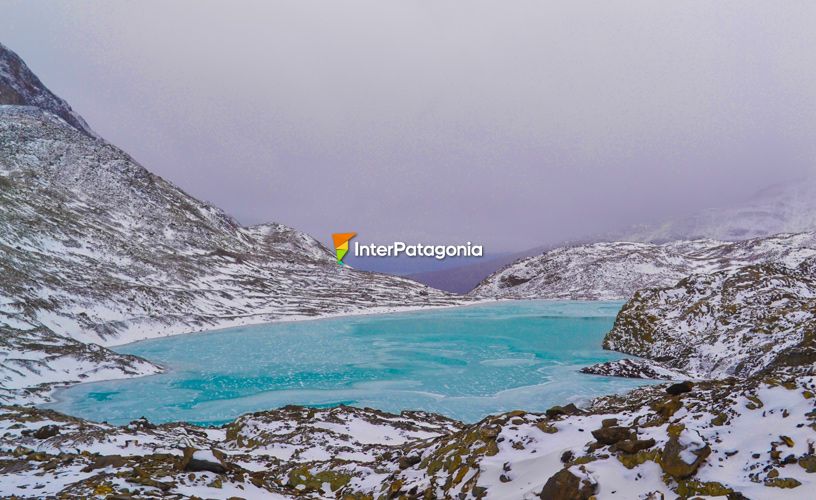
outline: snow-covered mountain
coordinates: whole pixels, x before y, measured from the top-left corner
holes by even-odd
[[[514,262],[490,276],[471,292],[473,296],[518,299],[522,298],[608,300],[628,300],[638,289],[672,286],[679,280],[691,274],[716,272],[762,262],[778,262],[791,266],[797,265],[805,259],[816,254],[816,232],[794,233],[737,242],[725,242],[710,240],[682,241],[660,244],[625,242],[599,243],[560,248]]]
[[[541,254],[544,250],[600,242],[617,242],[664,243],[678,241],[713,240],[728,242],[767,237],[778,234],[816,231],[816,175],[795,182],[773,185],[734,205],[708,208],[659,222],[635,225],[623,230],[585,236],[575,241],[565,241],[536,248],[498,259],[486,259],[479,263],[451,269],[415,274],[410,277],[435,288],[463,293],[471,291],[488,278],[514,261]]]
[[[711,239],[727,241],[734,241],[765,237],[781,233],[806,232],[816,230],[816,178],[810,177],[794,182],[770,186],[756,193],[745,201],[729,206],[709,208],[683,216],[679,216],[659,223],[639,225],[626,231],[604,236],[603,241],[631,241],[660,243],[678,240]]]
[[[58,116],[88,136],[96,137],[95,133],[88,125],[83,118],[72,110],[68,103],[54,94],[45,87],[36,75],[32,72],[18,55],[0,43],[0,104],[23,106],[33,106]]]
[[[584,407],[554,407],[543,414],[514,411],[465,425],[424,411],[394,415],[371,409],[289,407],[246,415],[220,428],[203,428],[185,423],[156,425],[141,419],[119,428],[30,407],[0,405],[0,495],[18,498],[576,498],[806,498],[816,484],[814,343],[815,283],[814,233],[801,233],[736,243],[689,241],[663,245],[612,243],[558,249],[505,268],[484,289],[490,296],[568,298],[622,298],[643,286],[669,286],[638,292],[624,308],[606,342],[607,347],[643,355],[677,369],[653,372],[671,377],[682,372],[714,377],[733,374],[742,377],[642,388],[628,394],[597,399]],[[0,400],[34,402],[50,384],[152,373],[160,368],[136,357],[119,355],[102,346],[134,339],[274,319],[458,303],[463,300],[403,279],[336,266],[330,252],[310,236],[276,223],[247,228],[144,169],[126,154],[95,136],[65,103],[46,90],[5,47],[0,52],[0,278]]]
[[[404,278],[358,271],[336,264],[331,253],[312,237],[277,223],[244,228],[217,208],[196,199],[144,168],[124,152],[94,135],[81,118],[43,86],[18,57],[4,47],[0,52],[0,268],[0,329],[4,343],[0,356],[0,388],[11,390],[46,382],[77,381],[80,373],[89,379],[153,372],[158,368],[135,358],[117,355],[106,349],[83,350],[81,342],[107,346],[144,338],[272,320],[410,307],[447,305],[463,300]]]

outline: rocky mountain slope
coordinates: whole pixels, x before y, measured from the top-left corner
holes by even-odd
[[[457,269],[412,275],[414,279],[434,287],[464,293],[472,290],[515,261],[542,254],[544,250],[560,247],[572,247],[583,244],[603,242],[630,242],[658,244],[681,241],[712,240],[727,242],[764,238],[784,233],[816,232],[816,172],[809,177],[793,182],[774,185],[762,190],[740,203],[729,206],[713,207],[663,221],[636,225],[624,230],[586,236],[575,242],[566,242],[521,252],[510,260],[486,260],[480,264]]]
[[[649,358],[698,378],[719,378],[729,376],[747,377],[773,368],[816,364],[816,275],[812,272],[816,264],[816,258],[810,258],[794,269],[778,264],[759,264],[711,274],[689,276],[671,287],[641,290],[620,310],[613,328],[604,339],[605,348]]]
[[[89,136],[96,137],[95,133],[87,124],[83,118],[72,110],[68,103],[54,94],[44,86],[37,76],[31,71],[19,56],[0,43],[0,104],[36,107],[58,116],[77,129]]]
[[[599,243],[560,248],[510,264],[489,277],[471,292],[472,296],[512,299],[534,299],[626,300],[641,288],[672,286],[679,280],[692,274],[717,272],[762,262],[777,262],[793,266],[816,254],[816,232],[794,234],[786,234],[737,242],[723,242],[711,240],[681,241],[663,244],[623,242]]]
[[[0,272],[0,331],[4,337],[0,360],[0,398],[20,395],[20,389],[38,384],[79,380],[80,373],[91,379],[154,372],[157,366],[98,347],[83,348],[81,342],[107,346],[144,338],[279,319],[453,304],[463,300],[403,278],[356,271],[336,264],[331,253],[312,237],[276,223],[244,228],[217,208],[195,199],[152,173],[116,147],[96,137],[70,107],[46,89],[17,56],[4,47],[0,51]]]

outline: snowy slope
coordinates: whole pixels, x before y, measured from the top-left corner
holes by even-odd
[[[0,59],[0,157],[0,328],[5,344],[0,355],[0,398],[9,397],[8,389],[88,379],[79,376],[110,377],[155,372],[157,366],[96,348],[92,356],[82,352],[76,341],[108,346],[145,338],[265,321],[454,304],[465,300],[406,279],[338,267],[331,253],[313,237],[277,223],[243,227],[217,208],[189,196],[174,185],[153,174],[116,147],[96,137],[64,102],[52,95],[13,53],[2,47]],[[55,370],[43,366],[59,364],[75,367]],[[42,342],[31,340],[34,331]]]
[[[660,245],[647,243],[623,242],[599,243],[560,248],[542,254],[517,261],[491,275],[472,291],[471,295],[480,297],[608,300],[629,298],[640,288],[673,286],[677,281],[691,274],[716,272],[761,262],[778,262],[793,266],[816,253],[816,232],[796,233],[730,243],[711,240],[679,241]]]

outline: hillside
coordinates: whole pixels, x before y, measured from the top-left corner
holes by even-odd
[[[3,47],[0,51],[0,271],[0,325],[4,346],[0,354],[0,398],[18,397],[21,389],[41,384],[149,373],[159,369],[147,362],[99,348],[140,339],[249,323],[399,308],[448,305],[463,300],[403,278],[357,271],[336,264],[331,253],[311,236],[277,223],[244,228],[216,207],[192,198],[172,184],[149,172],[123,151],[95,136],[82,119],[42,84],[12,52]]]
[[[490,276],[471,292],[471,296],[510,299],[626,300],[639,289],[672,286],[679,280],[691,274],[711,273],[763,262],[777,262],[793,266],[816,254],[816,233],[806,232],[735,242],[723,242],[711,240],[682,241],[660,244],[625,242],[599,243],[560,248],[514,262]]]

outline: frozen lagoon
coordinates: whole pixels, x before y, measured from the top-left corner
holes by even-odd
[[[344,317],[310,321],[274,323],[144,341],[117,347],[115,351],[142,356],[167,368],[167,373],[141,378],[82,384],[60,391],[50,408],[87,419],[122,424],[143,416],[155,422],[186,421],[201,424],[219,424],[245,413],[289,405],[331,406],[342,404],[371,407],[393,412],[410,409],[436,412],[464,421],[475,421],[489,414],[519,409],[540,412],[555,404],[579,403],[595,396],[626,391],[648,381],[584,375],[577,371],[583,366],[624,357],[601,349],[601,343],[622,303],[599,302],[512,301],[428,311]]]

